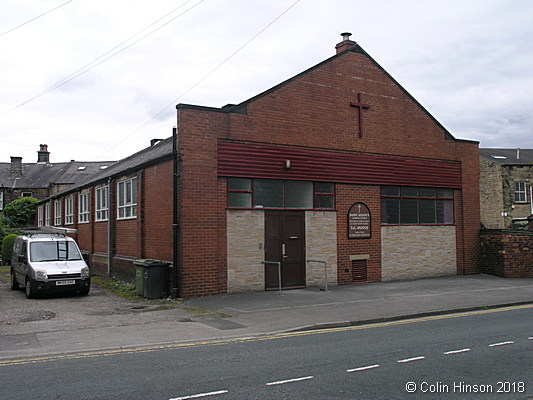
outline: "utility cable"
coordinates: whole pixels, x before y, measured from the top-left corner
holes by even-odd
[[[0,33],[0,37],[11,32],[38,19],[62,7],[71,2],[73,1],[71,0],[68,1],[52,9],[33,18],[25,22],[6,31]]]
[[[133,46],[185,14],[205,1],[201,0],[186,10],[170,19],[126,46],[124,46],[125,44],[143,32],[149,29],[190,2],[192,0],[187,0],[187,1],[152,23],[129,38],[120,43],[79,69],[55,83],[40,93],[32,97],[12,108],[2,113],[5,114],[15,110],[25,105],[66,84],[93,69],[106,61]]]
[[[100,155],[101,156],[109,152],[117,147],[143,128],[173,105],[199,85],[220,68],[228,61],[243,49],[289,11],[301,0],[297,0],[286,9],[267,25],[263,28],[240,47],[221,62],[183,93],[174,99],[156,114],[144,123],[115,145]]]

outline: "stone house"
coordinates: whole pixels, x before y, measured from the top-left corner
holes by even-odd
[[[533,214],[532,194],[533,178],[533,149],[508,149],[480,148],[480,192],[481,224],[484,229],[526,229],[528,217]]]
[[[7,204],[21,197],[33,197],[39,199],[44,199],[64,189],[77,184],[113,164],[115,161],[84,162],[71,160],[70,162],[50,163],[50,153],[46,144],[41,144],[39,149],[36,163],[22,163],[22,157],[13,156],[10,163],[0,163],[0,211],[2,211]]]

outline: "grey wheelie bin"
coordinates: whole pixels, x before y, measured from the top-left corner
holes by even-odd
[[[144,271],[144,297],[150,299],[161,298],[166,296],[165,289],[165,277],[166,273],[169,263],[160,261],[150,260],[147,262],[145,262]]]

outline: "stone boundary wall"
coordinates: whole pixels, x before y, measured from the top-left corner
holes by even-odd
[[[493,230],[482,230],[480,234],[481,240],[481,271],[488,274],[510,278],[533,278],[533,232],[529,231]]]

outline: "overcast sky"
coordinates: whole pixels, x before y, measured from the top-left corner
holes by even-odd
[[[352,38],[364,49],[457,138],[480,141],[480,147],[533,148],[533,0],[174,0],[0,0],[0,162],[10,162],[10,156],[22,156],[24,162],[36,162],[39,144],[48,144],[52,162],[106,160],[118,160],[148,146],[150,139],[170,137],[175,123],[177,102],[217,107],[246,100],[332,56],[343,32],[353,32]]]

